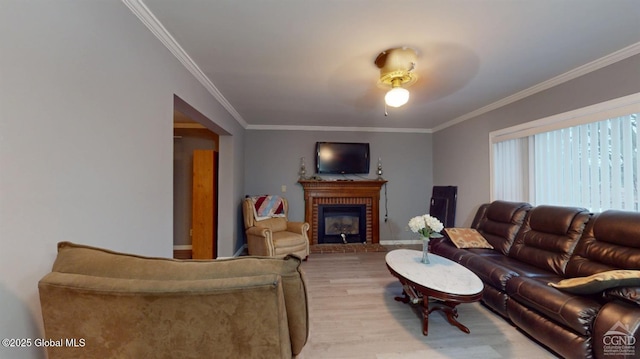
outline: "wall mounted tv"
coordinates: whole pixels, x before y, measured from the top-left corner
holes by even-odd
[[[316,142],[316,172],[319,174],[368,174],[370,165],[370,154],[369,143],[350,143],[328,142]]]

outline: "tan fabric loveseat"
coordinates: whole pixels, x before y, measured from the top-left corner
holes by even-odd
[[[57,341],[62,340],[62,347],[47,347],[49,358],[289,358],[299,354],[308,339],[308,309],[305,282],[299,258],[291,256],[283,259],[252,257],[202,261],[193,260],[186,261],[130,255],[61,241],[52,271],[39,281],[39,291],[46,338]],[[77,346],[71,346],[75,338]]]

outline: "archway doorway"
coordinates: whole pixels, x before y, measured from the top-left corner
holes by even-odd
[[[173,173],[174,181],[174,208],[173,224],[174,258],[185,259],[204,259],[217,257],[218,209],[218,181],[219,135],[198,122],[199,117],[184,113],[189,111],[192,115],[194,110],[182,112],[185,104],[182,100],[174,109],[174,169]]]

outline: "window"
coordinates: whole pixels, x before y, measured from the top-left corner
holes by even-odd
[[[595,212],[611,209],[640,211],[640,157],[639,153],[640,135],[640,93],[612,101],[507,129],[491,133],[492,172],[492,200],[497,199],[528,202],[534,205],[544,204],[585,207]]]

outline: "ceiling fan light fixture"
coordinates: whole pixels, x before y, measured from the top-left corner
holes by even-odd
[[[407,103],[409,99],[410,95],[409,91],[403,87],[399,86],[400,87],[395,87],[388,91],[385,96],[385,102],[388,106],[393,107],[399,107]]]
[[[378,81],[378,86],[385,88],[392,88],[385,94],[385,104],[391,107],[400,107],[408,102],[410,94],[406,88],[416,82],[417,76],[414,71],[417,58],[417,52],[413,49],[406,47],[396,48],[386,50],[379,54],[374,63],[380,70],[380,77]]]

